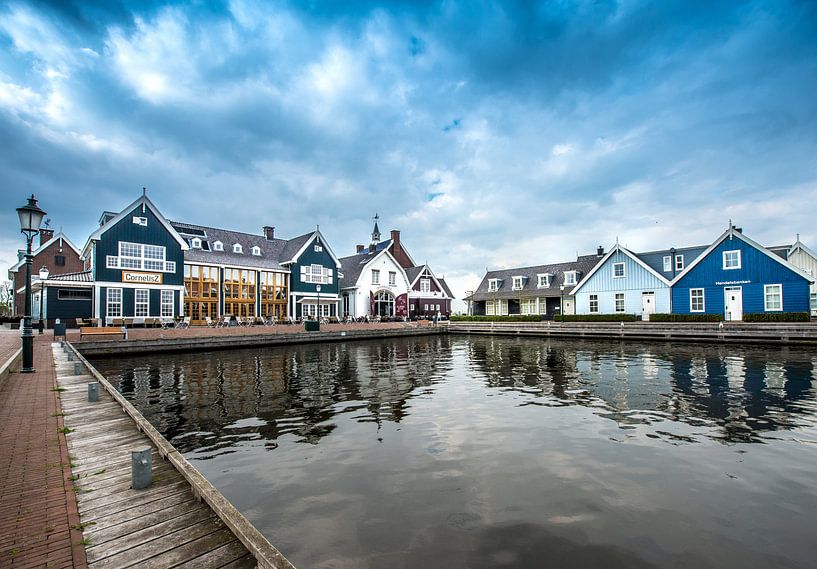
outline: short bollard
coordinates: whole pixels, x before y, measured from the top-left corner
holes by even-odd
[[[97,402],[99,399],[99,382],[93,382],[88,384],[88,402]]]
[[[67,359],[69,362],[73,361],[73,353],[69,352],[67,354]]]
[[[135,451],[131,451],[132,459],[132,489],[136,490],[145,488],[151,485],[152,481],[152,464],[151,447],[146,449]]]
[[[83,367],[81,362],[75,362],[74,365],[74,375],[80,375],[82,372],[82,367]]]

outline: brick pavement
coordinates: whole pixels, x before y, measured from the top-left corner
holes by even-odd
[[[41,567],[56,568],[87,567],[70,469],[65,435],[59,432],[63,425],[59,402],[49,336],[35,339],[34,358],[36,373],[28,374],[12,373],[0,388],[0,502],[0,567],[14,569]]]

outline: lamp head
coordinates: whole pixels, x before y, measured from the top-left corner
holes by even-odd
[[[49,275],[49,269],[45,266],[43,266],[39,271],[39,276],[41,281],[47,280]]]
[[[37,201],[33,193],[24,206],[17,208],[18,217],[20,222],[21,232],[27,235],[29,238],[38,233],[42,222],[46,214],[44,211],[37,206]]]

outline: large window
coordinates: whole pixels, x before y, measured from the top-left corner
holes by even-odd
[[[623,313],[625,310],[625,293],[615,293],[615,313]]]
[[[723,251],[723,270],[740,269],[741,267],[741,250],[734,250],[732,251]]]
[[[599,313],[599,308],[598,295],[596,294],[589,294],[589,313]]]
[[[239,317],[255,317],[256,288],[256,272],[251,270],[225,268],[223,285],[224,295],[224,313],[228,315]]]
[[[425,293],[429,293],[431,290],[431,282],[429,278],[421,278],[420,281],[420,292]]]
[[[287,316],[288,288],[288,275],[284,273],[274,272],[260,272],[259,288],[261,299],[261,315],[267,317],[275,317],[279,319],[283,319]]]
[[[375,315],[378,315],[382,317],[390,317],[395,315],[395,300],[394,296],[391,292],[383,290],[379,292],[375,295],[375,304],[374,302]]]
[[[118,256],[106,256],[106,268],[131,269],[165,272],[176,272],[176,264],[172,261],[166,261],[166,248],[161,246],[123,242],[118,242]]]
[[[613,278],[621,278],[625,277],[625,262],[618,262],[613,264]]]
[[[326,268],[319,264],[312,264],[301,266],[301,282],[319,284],[332,284],[333,269]]]
[[[214,267],[195,265],[184,265],[184,286],[185,290],[184,305],[184,314],[192,319],[190,323],[199,324],[206,322],[206,318],[217,319],[218,315],[218,303],[219,269]],[[162,316],[165,316],[163,303]]]
[[[372,284],[375,285],[379,285],[380,283],[380,271],[377,269],[373,269],[371,273],[372,275]]]
[[[174,290],[161,290],[161,317],[174,317]]]
[[[107,307],[106,316],[109,318],[116,318],[122,316],[122,288],[107,288]]]
[[[782,311],[782,285],[778,284],[774,284],[770,285],[764,285],[765,311]]]
[[[690,312],[705,312],[705,294],[704,289],[700,288],[695,289],[690,289]]]
[[[317,311],[317,304],[305,302],[301,305],[302,318],[310,319],[314,319]],[[320,313],[321,317],[327,318],[331,316],[331,304],[325,303],[321,303],[320,308]]]
[[[149,316],[149,289],[135,289],[135,304],[134,317],[145,317]]]

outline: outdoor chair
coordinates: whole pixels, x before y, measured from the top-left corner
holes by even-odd
[[[206,318],[205,316],[205,322],[207,326],[208,327],[212,328],[217,327],[218,323],[217,322],[212,320],[208,315]]]
[[[173,319],[173,318],[166,317],[162,317],[161,319],[160,317],[160,325],[162,329],[166,329],[174,327],[175,323]]]
[[[131,324],[130,322],[131,327],[140,326],[144,328],[145,326],[145,318],[143,317],[133,317],[135,318],[131,319]]]
[[[190,317],[184,317],[183,319],[177,322],[176,323],[174,327],[176,329],[184,329],[189,328],[190,324]]]

